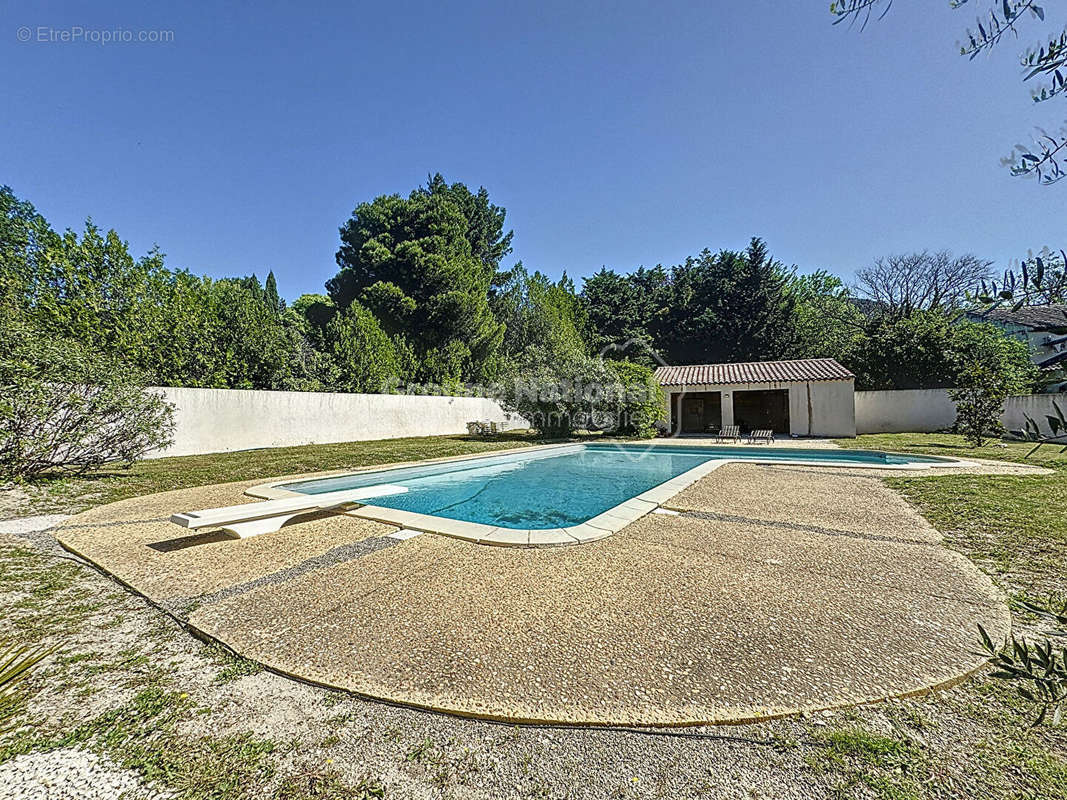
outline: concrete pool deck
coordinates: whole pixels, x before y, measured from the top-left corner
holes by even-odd
[[[165,519],[177,509],[218,506],[253,500],[243,494],[255,481],[154,494],[97,508],[70,518],[56,532],[61,543],[186,621],[192,628],[280,672],[379,699],[454,713],[514,721],[641,725],[732,723],[874,701],[951,684],[983,664],[976,647],[976,625],[981,622],[995,638],[1007,633],[1011,620],[1000,592],[968,559],[941,546],[939,534],[900,497],[866,470],[727,464],[663,503],[679,514],[649,514],[607,538],[578,547],[542,549],[488,547],[431,533],[397,540],[396,526],[342,515],[321,515],[248,540],[212,533],[188,535]]]

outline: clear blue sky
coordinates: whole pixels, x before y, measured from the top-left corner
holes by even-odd
[[[846,277],[880,254],[922,248],[970,250],[1003,264],[1033,248],[1061,243],[1067,186],[1044,188],[1010,176],[998,161],[1038,123],[1058,128],[1062,106],[1035,108],[1014,64],[1025,42],[1007,42],[995,56],[969,63],[957,55],[956,43],[981,4],[953,13],[945,0],[898,0],[887,18],[861,32],[832,26],[825,0],[726,2],[438,2],[217,4],[5,2],[0,50],[4,70],[0,178],[59,227],[80,227],[85,217],[118,230],[139,256],[157,242],[172,266],[217,276],[275,271],[283,296],[319,291],[335,270],[336,230],[357,203],[383,193],[407,193],[433,172],[489,190],[515,230],[515,258],[554,276],[677,262],[702,248],[742,247],[753,234],[765,238],[776,256],[807,271],[823,267]],[[173,29],[173,42],[165,44],[18,42],[18,27],[62,29],[74,25],[89,29]],[[1028,28],[1035,37],[1053,26]]]

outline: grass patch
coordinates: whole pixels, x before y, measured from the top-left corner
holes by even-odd
[[[144,779],[166,785],[185,800],[240,800],[259,796],[258,791],[275,773],[271,755],[275,749],[274,743],[243,733],[222,737],[184,735],[178,731],[178,724],[196,711],[186,694],[166,689],[163,685],[156,684],[142,690],[130,701],[68,731],[48,732],[23,729],[7,739],[0,748],[0,763],[20,754],[73,747],[84,747],[106,755],[123,767],[138,772]]]
[[[1067,453],[1060,453],[1060,447],[1044,446],[1031,456],[1026,456],[1034,447],[1033,443],[1025,442],[991,440],[979,448],[971,447],[962,436],[953,434],[933,434],[895,433],[891,434],[865,434],[852,438],[835,440],[840,447],[848,449],[872,449],[963,458],[977,458],[1010,461],[1053,468],[1067,466]]]
[[[4,625],[7,630],[0,639],[16,641],[21,645],[31,645],[39,642],[47,636],[73,632],[91,615],[100,608],[100,602],[91,601],[92,593],[77,584],[80,568],[72,562],[43,558],[25,547],[0,547],[0,591],[10,592],[4,615]]]
[[[72,727],[63,720],[29,720],[21,703],[17,714],[3,722],[23,725],[0,740],[0,763],[23,753],[70,747],[85,747],[107,755],[122,766],[176,790],[179,796],[193,800],[238,800],[250,797],[273,775],[273,743],[244,734],[222,737],[190,736],[179,731],[179,724],[197,712],[186,694],[168,688],[171,671],[160,664],[150,664],[149,655],[128,647],[109,660],[96,653],[58,652],[40,674],[31,675],[30,684],[69,692],[95,676],[106,675],[119,685],[144,685],[131,700]],[[83,598],[89,591],[75,581],[80,570],[73,564],[51,560],[20,548],[5,548],[0,554],[5,566],[3,588],[22,599],[9,605],[6,621],[24,642],[28,637],[61,641],[85,624],[87,603],[70,603],[72,597]]]
[[[924,759],[918,748],[909,740],[879,735],[858,727],[826,730],[815,737],[826,745],[809,756],[809,765],[816,773],[827,777],[834,796],[844,798],[873,796],[886,800],[920,800],[926,796],[921,783],[924,770]]]
[[[106,755],[122,766],[175,790],[178,797],[194,800],[240,800],[262,796],[262,789],[274,774],[274,743],[243,733],[221,737],[189,735],[181,726],[199,711],[186,693],[172,689],[173,670],[139,648],[123,648],[109,657],[93,651],[75,652],[62,642],[86,625],[92,590],[78,579],[84,573],[73,563],[52,559],[19,547],[0,548],[0,590],[16,601],[7,603],[3,623],[23,644],[31,639],[61,643],[61,649],[28,678],[20,704],[1,721],[17,727],[0,738],[0,763],[24,753],[80,746]],[[65,718],[45,719],[29,717],[25,701],[38,689],[70,694],[91,680],[104,678],[114,686],[136,687],[136,694],[130,699],[81,723]],[[230,659],[223,668],[247,672],[247,666]]]
[[[128,470],[102,470],[83,477],[60,476],[23,484],[18,487],[27,496],[15,506],[0,510],[0,518],[60,512],[75,513],[90,507],[146,494],[218,483],[270,478],[281,475],[366,467],[372,465],[479,453],[508,448],[546,443],[531,434],[508,433],[490,437],[451,436],[410,438],[252,450],[140,461]]]
[[[332,769],[318,770],[309,769],[289,776],[283,780],[275,796],[276,800],[381,800],[386,797],[384,787],[377,781],[368,776],[363,777],[355,786],[345,783],[338,772]]]
[[[254,675],[263,671],[264,667],[256,661],[246,658],[219,645],[209,645],[208,654],[220,668],[215,680],[219,683],[227,683],[243,677]]]
[[[243,734],[220,737],[189,737],[178,734],[175,729],[178,722],[193,711],[187,695],[153,686],[142,691],[128,704],[107,712],[58,740],[57,745],[65,747],[84,744],[101,750],[126,768],[135,770],[147,779],[167,785],[189,800],[234,800],[254,796],[250,789],[271,777],[274,767],[268,756],[274,751],[274,743]]]
[[[430,738],[426,738],[407,751],[405,757],[408,762],[421,763],[427,761],[433,762],[437,757],[437,753]]]

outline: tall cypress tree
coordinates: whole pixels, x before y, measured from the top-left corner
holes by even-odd
[[[278,292],[276,279],[272,269],[266,279],[264,290],[264,297],[268,307],[276,313],[281,313],[284,309],[285,305]]]

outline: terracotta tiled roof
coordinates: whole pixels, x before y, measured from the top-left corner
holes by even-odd
[[[659,367],[654,375],[659,383],[665,386],[707,384],[727,384],[798,381],[829,381],[853,379],[854,375],[833,358],[779,361],[713,364]]]

